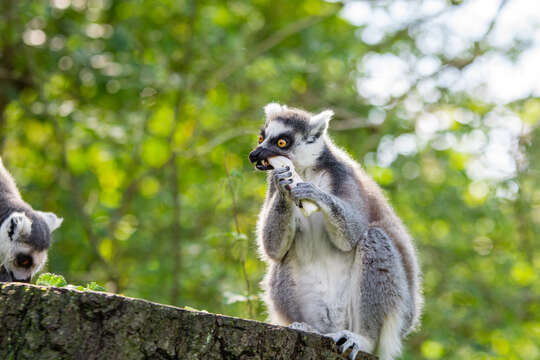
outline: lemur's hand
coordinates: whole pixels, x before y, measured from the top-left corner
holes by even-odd
[[[293,182],[292,176],[292,172],[288,166],[276,169],[273,171],[273,175],[275,183],[281,194],[287,198],[290,198],[290,194],[291,188],[290,186]]]
[[[291,189],[291,196],[294,201],[298,203],[303,200],[308,200],[317,203],[320,201],[323,195],[322,191],[317,187],[311,183],[304,182],[300,182],[295,186]]]

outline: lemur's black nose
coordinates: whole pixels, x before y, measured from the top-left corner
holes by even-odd
[[[264,149],[261,147],[257,147],[256,149],[252,151],[249,155],[249,160],[253,163],[263,159],[261,156],[260,156]]]
[[[26,254],[20,253],[16,255],[16,263],[17,267],[26,268],[30,268],[33,264],[33,260],[32,256]]]
[[[280,154],[267,148],[262,146],[258,146],[257,148],[252,151],[249,155],[249,160],[253,163],[255,163],[259,161],[264,160],[270,157],[280,155]]]

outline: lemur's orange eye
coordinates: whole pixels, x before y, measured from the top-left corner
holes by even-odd
[[[264,137],[261,135],[259,135],[258,140],[259,145],[260,144],[264,141]]]
[[[277,142],[278,147],[282,148],[286,146],[287,145],[287,141],[283,139],[279,139]]]

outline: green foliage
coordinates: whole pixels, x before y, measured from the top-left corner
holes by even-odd
[[[40,275],[36,281],[36,285],[46,286],[63,287],[68,285],[65,279],[62,275],[60,275],[49,273],[42,273]]]
[[[447,52],[454,45],[440,39],[443,49],[427,55],[419,44],[435,32],[423,22],[395,23],[375,42],[364,42],[365,25],[355,26],[340,17],[343,3],[314,0],[159,1],[142,0],[2,1],[0,18],[0,154],[15,177],[24,198],[37,209],[53,211],[65,219],[49,251],[48,269],[101,292],[90,280],[99,281],[109,291],[180,306],[188,305],[217,313],[265,320],[259,285],[265,267],[257,255],[254,233],[256,218],[265,193],[265,176],[253,170],[247,159],[263,120],[262,107],[271,100],[316,111],[329,107],[337,112],[329,130],[336,143],[353,155],[380,184],[415,239],[424,271],[425,313],[421,330],[408,338],[404,359],[537,359],[540,355],[540,253],[537,236],[540,231],[540,130],[540,99],[529,96],[506,105],[483,98],[481,90],[469,92],[437,80],[451,73],[458,78],[483,55],[497,54],[506,59],[516,59],[528,43],[525,38],[513,44],[492,46],[488,36],[468,44],[457,54]],[[417,75],[410,69],[408,89],[379,100],[358,91],[370,79],[364,61],[386,57],[402,59],[412,70],[424,59],[438,64],[434,73]],[[500,155],[499,138],[511,148],[514,170],[502,176],[477,176],[483,160]],[[394,1],[368,2],[384,19]],[[45,274],[37,281],[50,286],[66,285],[64,279]],[[469,2],[441,1],[443,13]],[[518,131],[510,130],[517,117]]]
[[[85,286],[68,284],[63,276],[61,275],[50,273],[43,273],[39,275],[36,281],[36,285],[46,286],[61,287],[70,287],[82,291],[88,290],[95,291],[106,291],[106,289],[95,282],[92,281]]]
[[[87,284],[86,283],[85,289],[94,291],[98,291],[102,292],[107,290],[106,289],[95,282],[91,282]]]

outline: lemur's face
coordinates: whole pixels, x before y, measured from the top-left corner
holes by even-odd
[[[2,263],[0,269],[0,281],[10,281],[29,282],[33,274],[40,270],[45,263],[47,258],[47,251],[50,245],[51,232],[61,224],[62,219],[57,218],[53,213],[45,213],[34,211],[29,216],[23,212],[13,212],[0,226],[0,247],[2,258]]]
[[[304,168],[310,166],[315,163],[321,152],[324,144],[323,137],[326,131],[332,112],[326,111],[317,115],[312,115],[304,111],[296,109],[290,109],[284,106],[277,104],[270,104],[265,107],[267,120],[258,137],[258,146],[250,153],[249,158],[258,170],[264,171],[272,169],[272,166],[268,163],[267,158],[274,156],[283,156],[289,158],[296,167]]]

